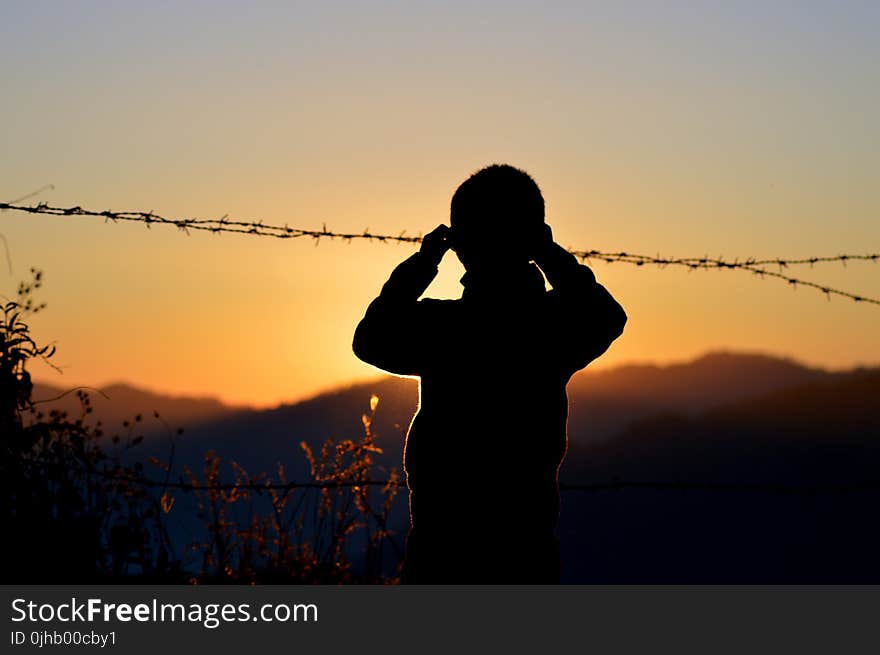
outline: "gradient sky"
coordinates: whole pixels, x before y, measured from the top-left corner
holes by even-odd
[[[794,256],[880,251],[880,2],[821,2],[432,3],[50,2],[26,1],[0,4],[0,197],[8,201],[50,182],[56,187],[39,198],[52,204],[155,211],[166,215],[252,218],[304,227],[417,233],[447,220],[449,199],[459,182],[486,163],[507,162],[530,171],[544,190],[551,226],[562,245],[671,255]],[[161,391],[218,395],[227,401],[269,405],[377,373],[349,351],[354,326],[394,265],[413,251],[409,246],[278,241],[243,236],[183,235],[174,230],[102,223],[99,219],[36,217],[7,212],[0,216],[15,268],[2,274],[1,292],[10,294],[31,265],[45,270],[47,311],[32,320],[38,337],[57,342],[63,375],[36,366],[37,376],[56,385],[101,384],[121,379]],[[737,272],[688,272],[595,263],[597,276],[623,304],[631,317],[625,334],[595,366],[632,361],[672,361],[720,348],[766,351],[833,368],[880,361],[880,310]],[[880,297],[880,266],[852,264],[802,271],[805,278]],[[449,256],[429,294],[455,298],[462,268]]]

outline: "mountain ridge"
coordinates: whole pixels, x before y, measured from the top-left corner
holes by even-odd
[[[611,438],[632,421],[658,413],[671,412],[689,415],[804,383],[836,380],[872,368],[860,367],[845,371],[831,371],[802,364],[791,358],[759,353],[716,350],[691,359],[663,365],[632,363],[594,371],[588,368],[574,376],[567,387],[570,403],[569,432],[574,445]],[[381,398],[376,431],[405,430],[417,405],[418,380],[379,375],[373,380],[349,382],[302,400],[265,408],[229,405],[210,395],[172,395],[144,389],[125,382],[110,384],[90,394],[96,415],[107,426],[117,426],[139,414],[149,418],[156,410],[171,427],[201,428],[231,421],[237,424],[251,420],[261,424],[274,417],[281,421],[305,420],[311,431],[323,431],[327,437],[360,430],[360,418],[374,392]],[[40,402],[64,394],[64,389],[38,382],[33,395],[43,411],[55,408],[76,416],[80,405],[74,393],[68,393],[56,401]],[[162,425],[144,427],[147,432],[163,430]]]

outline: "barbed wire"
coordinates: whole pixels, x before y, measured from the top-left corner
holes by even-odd
[[[102,217],[107,221],[116,222],[120,221],[144,223],[148,228],[156,224],[176,227],[187,234],[191,231],[244,234],[285,239],[308,238],[318,242],[323,239],[345,241],[364,240],[377,242],[419,244],[423,235],[407,235],[406,230],[396,235],[370,232],[368,228],[362,232],[338,232],[328,229],[325,223],[320,230],[268,224],[258,221],[234,220],[225,215],[218,219],[180,218],[168,218],[152,212],[134,211],[91,210],[80,207],[57,207],[42,203],[35,205],[22,205],[11,202],[0,204],[0,210],[9,210],[41,215]],[[698,257],[672,258],[625,252],[609,252],[597,250],[573,250],[569,251],[583,262],[596,260],[606,263],[620,262],[637,266],[682,267],[692,270],[741,270],[758,276],[780,279],[795,288],[801,286],[823,292],[830,301],[831,296],[846,298],[858,303],[866,303],[880,306],[880,299],[850,292],[788,275],[783,271],[792,266],[855,262],[860,261],[877,263],[880,259],[880,253],[845,254],[799,258],[765,258],[728,259],[705,256]],[[772,270],[767,266],[775,266],[780,270]]]
[[[613,479],[607,482],[582,483],[558,482],[560,491],[594,492],[639,489],[680,491],[725,491],[812,495],[820,493],[848,493],[880,490],[880,480],[868,480],[843,484],[824,484],[802,485],[771,483],[646,481],[632,481]],[[355,488],[371,486],[392,487],[406,487],[406,481],[398,478],[379,480],[323,480],[300,482],[274,483],[269,481],[253,482],[239,482],[204,484],[180,481],[161,481],[137,475],[121,475],[91,470],[90,473],[112,481],[123,482],[149,488],[175,489],[187,492],[198,491],[293,491],[297,489],[320,489]],[[461,484],[462,480],[450,481],[450,484]]]
[[[386,479],[368,479],[356,480],[340,478],[301,481],[275,482],[261,474],[245,481],[205,483],[186,481],[181,474],[172,479],[170,471],[166,471],[166,479],[160,480],[144,475],[141,464],[135,467],[121,467],[114,470],[98,469],[74,461],[60,462],[36,458],[25,463],[41,470],[61,468],[88,477],[92,476],[112,482],[117,482],[145,488],[158,488],[163,490],[179,490],[184,492],[245,491],[263,492],[276,491],[290,492],[300,489],[336,489],[370,487],[407,487],[406,480],[394,475]],[[611,475],[609,480],[598,482],[558,482],[559,491],[592,492],[635,490],[733,492],[766,493],[788,495],[840,494],[873,491],[880,492],[880,479],[871,479],[842,483],[789,484],[772,482],[678,481],[648,480],[638,481],[622,479]],[[447,479],[445,484],[472,486],[481,483],[465,479]],[[516,483],[524,483],[524,478],[515,478]]]

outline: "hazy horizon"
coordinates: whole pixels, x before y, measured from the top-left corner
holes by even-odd
[[[175,393],[162,388],[144,385],[132,380],[117,379],[108,381],[88,384],[59,384],[64,376],[59,374],[56,379],[41,376],[34,379],[35,384],[53,388],[65,389],[79,386],[103,390],[115,386],[122,386],[157,395],[171,398],[207,400],[215,400],[230,408],[262,410],[274,408],[283,405],[296,404],[352,387],[391,377],[409,377],[407,376],[396,376],[377,369],[374,374],[340,381],[326,387],[287,397],[280,400],[263,404],[240,401],[226,396],[221,392],[213,392]],[[787,361],[806,368],[830,372],[845,372],[862,368],[871,369],[880,367],[880,361],[857,363],[851,366],[829,367],[818,365],[793,357],[769,352],[723,349],[718,349],[704,352],[691,357],[666,361],[632,360],[608,365],[591,365],[575,374],[573,380],[585,375],[609,372],[631,367],[653,367],[664,368],[689,365],[708,357],[728,355],[746,357],[765,357],[781,361]]]

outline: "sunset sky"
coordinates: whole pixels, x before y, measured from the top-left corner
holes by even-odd
[[[26,2],[0,4],[0,199],[9,201],[49,183],[56,187],[36,198],[54,205],[154,211],[168,216],[232,217],[338,231],[425,232],[447,219],[450,195],[469,174],[488,163],[507,162],[531,172],[545,193],[548,221],[565,246],[681,256],[787,257],[880,251],[880,3],[870,2],[392,2]],[[168,228],[0,212],[0,232],[8,243],[15,271],[2,270],[0,292],[10,296],[31,265],[45,270],[47,310],[31,321],[39,339],[56,342],[63,376],[43,366],[33,368],[38,378],[62,386],[126,381],[158,391],[218,396],[226,401],[267,406],[377,374],[350,353],[354,327],[394,265],[414,251],[412,246],[281,241],[243,236],[185,235]],[[594,366],[682,360],[715,349],[764,351],[834,368],[880,363],[880,310],[739,272],[689,272],[594,263],[594,271],[630,314],[626,332]],[[880,265],[852,263],[798,270],[804,278],[880,297]],[[463,270],[449,254],[429,295],[456,298]]]

